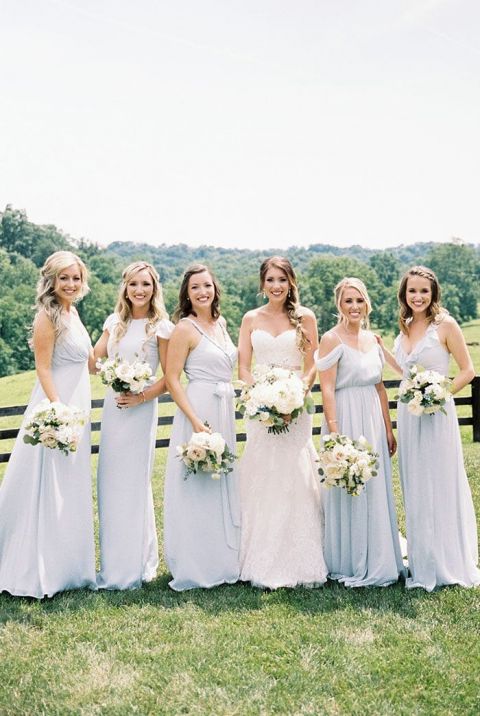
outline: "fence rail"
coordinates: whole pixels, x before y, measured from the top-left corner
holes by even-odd
[[[456,406],[471,406],[471,415],[458,418],[459,425],[472,426],[472,436],[474,442],[480,442],[480,376],[475,376],[471,383],[471,396],[457,397],[454,401]],[[0,408],[0,418],[23,415],[27,407],[25,404],[21,406],[13,406]],[[0,429],[0,441],[16,438],[19,432],[19,427],[9,429]],[[166,426],[173,424],[173,415],[158,416],[157,426]],[[169,444],[169,438],[157,438],[156,443],[156,448],[166,448]],[[400,380],[387,380],[383,382],[387,389],[398,388]],[[103,407],[103,399],[94,399],[91,404],[92,409],[99,409]],[[166,394],[159,397],[159,403],[173,403],[172,397]],[[101,430],[101,421],[93,421],[91,427],[93,433]],[[11,452],[0,453],[0,463],[8,462]],[[241,442],[246,440],[246,434],[242,432],[236,435],[237,441]],[[315,407],[315,414],[323,414],[323,406],[318,403]],[[91,450],[92,454],[97,454],[99,450],[99,444],[93,444]],[[396,409],[396,401],[389,399],[389,410]],[[312,432],[315,436],[320,434],[320,427],[314,426]],[[311,391],[319,394],[320,389],[317,384]],[[236,418],[241,419],[242,415],[236,411]],[[396,428],[396,421],[392,420],[392,425]]]

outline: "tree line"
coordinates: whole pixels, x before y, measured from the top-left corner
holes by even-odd
[[[123,268],[134,260],[147,260],[155,266],[161,278],[167,310],[171,314],[176,304],[181,276],[187,265],[198,262],[207,264],[215,273],[222,287],[222,312],[227,321],[233,338],[237,338],[241,319],[244,313],[261,302],[258,281],[258,269],[263,259],[274,254],[286,255],[292,262],[298,275],[301,301],[316,313],[320,334],[336,323],[333,287],[344,276],[357,276],[367,284],[373,307],[372,324],[381,331],[396,330],[397,312],[396,293],[400,276],[411,265],[421,263],[433,269],[441,282],[443,304],[460,323],[476,318],[480,291],[480,246],[468,245],[458,240],[446,244],[420,243],[383,250],[372,250],[356,245],[344,249],[320,242],[306,248],[295,246],[264,250],[230,249],[209,246],[191,247],[184,244],[155,246],[132,242],[113,242],[106,249],[86,240],[73,238],[51,225],[37,225],[29,221],[26,212],[7,205],[0,218],[0,377],[34,368],[33,354],[28,346],[28,331],[32,321],[38,271],[49,254],[57,250],[70,250],[80,255],[89,268],[91,293],[79,304],[79,312],[94,342],[101,333],[104,320],[113,311]]]

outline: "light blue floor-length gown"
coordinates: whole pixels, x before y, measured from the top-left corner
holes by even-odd
[[[151,477],[155,456],[155,442],[157,429],[158,403],[156,398],[127,409],[118,409],[115,399],[117,395],[112,389],[108,389],[104,402],[97,478],[101,569],[97,577],[98,586],[107,589],[131,589],[140,587],[142,582],[150,581],[155,578],[158,564],[158,546],[151,481]],[[168,340],[174,325],[168,320],[159,320],[154,334],[147,339],[145,330],[146,318],[130,320],[126,333],[117,343],[114,339],[114,329],[120,319],[113,313],[105,322],[104,329],[110,332],[107,348],[109,359],[117,354],[131,363],[137,358],[148,362],[154,376],[158,368],[159,360],[157,337]]]
[[[16,441],[0,490],[0,591],[6,591],[13,595],[41,598],[66,590],[83,587],[95,588],[95,564],[90,457],[90,424],[89,419],[81,434],[77,451],[66,456],[59,451],[41,446],[31,446],[23,442],[23,426]],[[55,342],[51,366],[53,380],[61,402],[85,410],[89,417],[91,404],[88,358],[91,347],[89,336],[77,316],[72,311],[67,327]],[[27,408],[24,424],[30,411],[47,397],[37,380]]]
[[[368,352],[363,352],[341,342],[327,355],[316,360],[319,371],[327,370],[337,362],[337,369],[335,393],[336,415],[338,432],[354,439],[364,436],[379,455],[378,474],[370,479],[358,496],[349,495],[343,488],[322,486],[322,497],[325,515],[325,556],[330,578],[340,581],[349,587],[386,586],[395,582],[404,573],[391,480],[391,466],[385,428],[379,396],[375,385],[382,381],[383,356],[378,345],[373,346]],[[326,423],[322,427],[322,434],[329,434]]]
[[[432,415],[415,416],[409,412],[406,404],[398,402],[399,467],[406,514],[408,562],[411,576],[407,580],[407,588],[421,587],[428,591],[443,585],[458,584],[465,587],[480,585],[480,572],[477,567],[478,555],[476,521],[470,489],[464,466],[459,426],[454,403],[450,400],[445,406],[447,415],[438,412]],[[409,355],[405,352],[401,335],[397,337],[394,348],[396,359],[406,375],[413,364],[448,375],[449,354],[439,341],[437,326],[430,324],[425,334]]]
[[[258,421],[246,420],[247,444],[240,463],[242,523],[241,552],[241,579],[259,587],[273,589],[298,586],[317,587],[326,582],[327,572],[323,554],[323,530],[320,485],[316,461],[317,457],[312,439],[312,416],[305,412],[289,425],[288,432],[278,434],[268,433],[268,429]],[[301,374],[303,357],[297,345],[295,329],[287,330],[276,336],[262,329],[254,329],[250,335],[256,363],[285,367]]]
[[[175,415],[168,453],[165,484],[164,519],[164,541],[166,562],[173,577],[169,584],[172,589],[179,591],[200,587],[208,588],[224,583],[235,583],[239,577],[239,564],[240,516],[237,489],[237,469],[216,481],[207,473],[192,474],[185,480],[185,467],[176,455],[176,447],[189,440],[192,434],[192,425],[179,408]],[[190,321],[202,335],[200,342],[188,355],[185,365],[185,372],[188,379],[187,396],[195,412],[202,421],[207,421],[213,431],[221,433],[232,452],[235,452],[235,426],[233,400],[232,372],[236,359],[236,350],[225,331],[226,346],[222,347],[215,342],[192,320],[184,318]]]

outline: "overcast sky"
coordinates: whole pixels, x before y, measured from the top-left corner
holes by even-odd
[[[0,211],[8,203],[25,210],[35,223],[52,223],[74,237],[83,237],[104,245],[115,240],[219,245],[249,248],[327,243],[379,247],[422,241],[447,241],[453,236],[480,243],[480,1],[471,0],[0,0]]]

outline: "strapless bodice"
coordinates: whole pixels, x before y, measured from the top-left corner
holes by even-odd
[[[301,352],[297,345],[296,338],[296,332],[293,327],[275,336],[262,329],[254,329],[251,334],[251,341],[256,363],[263,364],[274,365],[296,370],[300,370],[303,362],[303,357]]]

